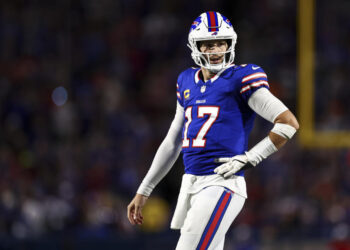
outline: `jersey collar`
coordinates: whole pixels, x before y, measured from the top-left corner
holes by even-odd
[[[221,70],[215,75],[210,79],[211,83],[212,83],[219,78],[219,77],[223,72],[229,68],[233,67],[234,66],[236,65],[234,64],[229,65],[228,67]],[[199,68],[195,74],[195,83],[197,84],[200,80],[199,74],[201,70],[201,68]]]
[[[201,70],[201,68],[200,68],[196,71],[195,76],[195,83],[197,84],[200,80],[199,74]]]

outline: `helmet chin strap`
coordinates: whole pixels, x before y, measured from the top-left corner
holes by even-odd
[[[221,64],[217,66],[211,66],[210,70],[209,68],[207,68],[211,73],[215,73],[216,74],[217,73],[225,67],[221,66],[223,65]]]
[[[222,63],[218,64],[210,64],[210,62],[209,55],[205,55],[204,58],[205,56],[207,57],[205,61],[206,62],[205,65],[202,66],[207,69],[212,73],[216,73],[215,74],[222,70],[223,69],[224,69],[229,65],[226,65],[226,61],[225,54],[224,54]]]

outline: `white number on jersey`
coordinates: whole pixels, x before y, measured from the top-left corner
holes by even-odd
[[[183,143],[182,147],[189,147],[190,143],[189,139],[187,138],[188,128],[190,124],[192,121],[192,107],[188,107],[185,112],[185,116],[187,120],[187,121],[185,125],[184,136]]]
[[[219,112],[219,107],[215,106],[198,106],[198,118],[203,118],[205,114],[210,116],[208,118],[201,127],[197,134],[195,139],[193,139],[192,143],[192,147],[205,147],[206,143],[206,141],[205,137],[211,127],[216,120],[218,116]],[[185,112],[185,117],[187,120],[185,126],[183,143],[183,147],[189,147],[190,143],[190,141],[187,137],[188,130],[189,126],[192,121],[192,107],[188,107]]]

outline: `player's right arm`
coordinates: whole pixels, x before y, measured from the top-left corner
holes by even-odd
[[[182,106],[178,102],[177,104],[176,113],[169,130],[165,138],[158,149],[151,166],[149,170],[138,189],[135,196],[128,206],[127,209],[127,215],[129,220],[131,224],[142,224],[143,220],[142,209],[151,193],[155,187],[161,180],[169,171],[175,162],[179,155],[181,151],[182,145],[182,130],[184,119],[184,110]]]

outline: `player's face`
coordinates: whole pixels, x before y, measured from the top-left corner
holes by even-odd
[[[226,41],[224,40],[208,40],[206,41],[201,41],[199,47],[200,47],[200,51],[206,53],[213,53],[208,56],[211,64],[217,64],[222,63],[224,58],[224,53],[222,52],[226,52],[228,48],[228,45]]]

